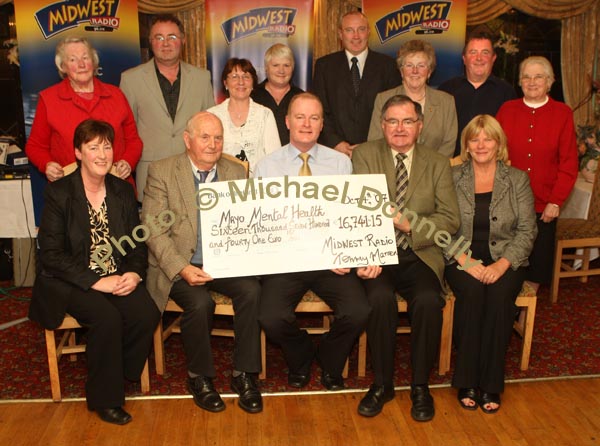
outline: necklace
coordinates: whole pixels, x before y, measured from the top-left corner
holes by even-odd
[[[426,91],[421,97],[417,99],[412,99],[416,102],[420,102],[424,100],[426,95]]]

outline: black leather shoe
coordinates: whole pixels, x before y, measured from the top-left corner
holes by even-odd
[[[305,374],[301,373],[297,373],[289,372],[288,377],[288,382],[289,386],[297,388],[302,388],[309,384],[311,378],[310,373]]]
[[[95,410],[100,418],[101,419],[106,422],[119,425],[123,425],[128,423],[132,420],[132,416],[120,407],[116,407],[114,408],[109,408],[95,409]]]
[[[225,404],[218,393],[215,389],[211,378],[201,376],[193,378],[188,377],[188,389],[193,396],[195,404],[201,408],[211,412],[219,412],[225,410]]]
[[[412,403],[411,414],[412,418],[416,421],[430,421],[434,416],[435,412],[433,399],[429,391],[428,385],[420,385],[411,387],[411,395],[410,395]]]
[[[395,391],[393,386],[389,385],[388,386],[372,384],[367,393],[362,399],[359,404],[358,409],[359,414],[366,417],[374,417],[380,413],[385,403],[391,401],[395,395]]]
[[[322,372],[321,381],[322,385],[329,391],[339,391],[345,389],[344,382],[342,376],[338,376],[332,375],[325,371]]]
[[[257,413],[263,411],[262,397],[256,383],[256,379],[254,374],[242,372],[239,376],[231,378],[231,387],[239,396],[238,405],[244,410],[249,413]]]

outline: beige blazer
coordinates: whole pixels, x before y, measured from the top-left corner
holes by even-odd
[[[181,78],[180,92],[175,120],[171,119],[158,82],[154,60],[150,61],[128,70],[121,74],[120,88],[124,93],[131,107],[137,126],[138,133],[144,144],[141,158],[136,169],[136,179],[138,195],[138,199],[142,201],[149,164],[153,161],[161,159],[184,152],[183,132],[188,119],[197,112],[204,110],[214,105],[214,99],[210,73],[206,70],[197,68],[184,62],[180,62]]]
[[[175,281],[180,280],[179,272],[189,264],[197,245],[197,220],[196,189],[191,166],[187,154],[183,153],[150,164],[142,209],[142,221],[147,227],[152,228],[152,233],[146,242],[149,250],[148,262],[147,289],[161,311],[165,308],[172,285]],[[244,166],[228,160],[222,159],[217,162],[218,181],[225,181],[246,178]],[[175,215],[175,221],[168,227],[149,224],[148,220],[155,221],[167,209]]]
[[[454,154],[458,124],[454,98],[449,94],[427,86],[426,90],[423,129],[419,138],[418,143],[430,148],[449,158]],[[379,93],[376,97],[370,124],[368,139],[370,141],[383,138],[381,123],[381,110],[386,101],[393,95],[406,95],[405,88],[401,85],[395,88]]]
[[[406,196],[406,208],[416,213],[420,219],[425,216],[432,224],[436,231],[447,231],[451,236],[458,230],[460,223],[460,216],[449,159],[424,146],[417,144],[414,151]],[[359,145],[353,152],[352,161],[355,174],[372,174],[381,173],[385,174],[390,200],[395,201],[396,185],[395,163],[391,152],[384,138]],[[430,226],[424,224],[420,231],[412,227],[409,242],[416,255],[435,272],[443,287],[444,258],[441,247],[436,244],[433,236],[435,232],[429,237]]]

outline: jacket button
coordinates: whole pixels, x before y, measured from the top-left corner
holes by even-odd
[[[497,245],[496,244],[496,241],[492,241],[491,244],[493,246]]]
[[[494,216],[492,219],[492,221],[495,221],[493,222],[497,221],[497,217]]]

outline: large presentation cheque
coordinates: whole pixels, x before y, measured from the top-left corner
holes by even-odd
[[[351,175],[265,178],[201,184],[196,201],[201,211],[201,223],[204,269],[214,278],[270,274],[397,263],[397,250],[392,219],[381,212],[388,199],[385,175]]]

